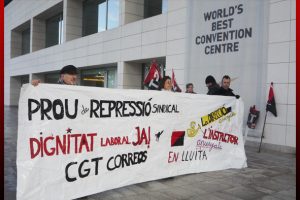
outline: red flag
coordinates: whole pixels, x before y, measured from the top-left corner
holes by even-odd
[[[176,81],[174,71],[172,68],[172,87],[173,91],[177,92],[181,92],[182,91],[179,87]]]
[[[144,81],[144,85],[145,85],[151,90],[159,90],[160,88],[160,83],[159,85],[161,78],[162,80],[161,74],[156,62],[154,61],[153,61],[150,67],[149,73],[147,75]]]
[[[269,93],[268,101],[267,102],[266,111],[268,111],[272,113],[275,117],[277,117],[277,113],[275,100],[273,88],[273,81],[270,86]]]

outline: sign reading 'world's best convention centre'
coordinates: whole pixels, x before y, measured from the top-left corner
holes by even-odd
[[[209,75],[213,75],[216,79],[218,83],[225,74],[235,79],[231,86],[236,94],[239,94],[245,102],[245,107],[249,107],[254,104],[261,108],[265,98],[263,95],[265,92],[263,80],[265,80],[265,74],[267,54],[267,41],[266,37],[268,32],[268,9],[269,5],[268,1],[252,0],[254,1],[242,0],[190,0],[187,4],[187,23],[186,68],[186,80],[193,83],[199,93],[206,93],[205,78]]]

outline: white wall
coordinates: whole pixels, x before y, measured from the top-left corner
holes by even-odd
[[[296,146],[296,71],[295,42],[296,44],[295,27],[296,29],[295,16],[296,9],[295,0],[269,0],[269,21],[268,50],[267,69],[266,92],[266,97],[265,102],[267,101],[270,84],[272,81],[274,84],[274,89],[277,112],[278,117],[274,117],[272,113],[268,113],[266,121],[263,143],[265,143],[268,147],[272,149],[291,152]],[[261,138],[249,138],[249,140],[259,142]],[[265,111],[263,111],[260,116],[264,118]]]
[[[267,117],[267,121],[265,131],[265,137],[264,142],[274,144],[284,145],[286,146],[295,147],[296,143],[296,88],[296,65],[295,63],[296,59],[295,55],[296,47],[295,48],[296,42],[295,29],[296,25],[295,20],[295,15],[296,9],[295,4],[295,0],[290,0],[278,1],[270,0],[269,34],[268,57],[267,88],[269,89],[270,82],[274,81],[274,90],[276,103],[277,107],[278,117],[274,117],[270,112]]]
[[[166,67],[166,71],[171,77],[172,73],[172,69],[174,69],[175,77],[178,84],[182,91],[185,91],[185,85],[188,80],[186,81],[184,76],[186,67],[185,64],[185,46],[187,33],[186,29],[187,17],[187,6],[188,2],[184,0],[177,0],[171,1],[169,0],[168,9],[167,28],[167,32]]]

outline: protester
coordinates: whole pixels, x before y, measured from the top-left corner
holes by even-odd
[[[194,88],[192,83],[188,83],[187,85],[186,83],[186,92],[184,93],[190,93],[197,94],[193,91],[193,87]]]
[[[171,78],[168,76],[164,76],[162,80],[161,81],[160,87],[162,91],[172,91],[172,87]]]
[[[222,84],[221,87],[218,92],[218,95],[227,96],[236,96],[234,97],[238,98],[241,96],[237,95],[236,95],[232,92],[234,91],[230,88],[230,84],[231,80],[229,76],[228,75],[224,75],[226,76],[223,76],[222,80]]]
[[[207,95],[218,95],[218,93],[220,89],[219,83],[218,85],[214,77],[210,75],[208,77],[207,75],[205,82],[208,89]]]
[[[68,66],[64,66],[60,71],[60,77],[57,83],[59,84],[72,85],[77,85],[77,77],[78,71],[76,67],[72,65],[66,65]],[[31,81],[32,85],[37,86],[41,81],[37,79]]]

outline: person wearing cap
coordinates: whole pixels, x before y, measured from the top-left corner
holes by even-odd
[[[57,83],[59,84],[72,85],[76,85],[77,83],[77,77],[78,71],[76,67],[72,65],[66,65],[68,66],[64,66],[60,71],[60,77]],[[37,86],[41,81],[36,79],[31,81],[32,85]]]
[[[207,75],[205,82],[208,89],[207,95],[218,95],[220,87],[216,82],[215,78],[213,76],[209,75],[208,77]]]
[[[61,70],[60,73],[60,79],[58,80],[58,84],[75,85],[77,84],[77,73],[78,75],[77,68],[75,66],[71,65],[66,65],[68,66],[64,66]]]

